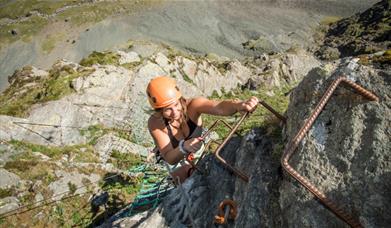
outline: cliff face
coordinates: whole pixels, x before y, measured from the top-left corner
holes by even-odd
[[[149,110],[144,91],[149,80],[157,75],[165,74],[176,78],[179,87],[188,98],[201,95],[221,94],[242,85],[248,84],[249,78],[257,85],[268,86],[265,92],[268,99],[281,96],[271,87],[278,87],[295,83],[303,77],[311,68],[320,64],[312,55],[302,51],[264,56],[251,63],[210,55],[203,57],[197,57],[180,52],[167,46],[144,42],[134,42],[130,47],[120,51],[101,53],[95,52],[78,64],[67,61],[59,61],[48,71],[38,69],[34,67],[25,67],[9,78],[11,86],[0,95],[0,180],[0,211],[2,215],[26,204],[24,200],[29,197],[31,203],[38,205],[43,200],[60,199],[76,188],[77,193],[83,193],[83,199],[73,199],[78,203],[83,202],[88,205],[91,194],[80,191],[92,184],[95,196],[100,191],[107,191],[110,197],[108,205],[121,197],[119,201],[127,205],[132,200],[137,189],[128,189],[133,186],[137,187],[137,181],[113,181],[119,185],[121,193],[115,192],[109,183],[101,187],[96,183],[111,174],[118,175],[138,162],[134,155],[145,157],[152,144],[146,126]],[[212,166],[210,184],[206,183],[204,178],[199,177],[195,184],[184,183],[193,194],[205,196],[217,204],[219,200],[225,198],[224,194],[218,196],[205,194],[209,191],[207,186],[212,186],[221,175],[227,175],[227,184],[220,182],[231,190],[234,181],[224,169]],[[73,225],[78,223],[72,220],[65,222],[47,214],[40,209],[24,214],[32,220],[14,221],[12,217],[5,219],[4,225],[31,225],[44,226],[48,224]],[[89,213],[87,206],[84,211],[76,212],[72,204],[65,204],[58,207],[69,207],[63,215],[65,219],[73,217],[73,213]],[[170,213],[167,209],[167,215],[164,219],[158,216],[156,221],[163,221],[180,222],[177,213]],[[197,212],[208,224],[212,224],[208,216],[212,216],[214,207],[206,214]],[[97,216],[93,221],[85,221],[84,226],[100,224],[104,218]],[[103,212],[107,217],[120,209],[114,206]],[[220,186],[216,185],[213,192],[218,193]],[[235,156],[234,152],[224,153],[228,156]],[[49,221],[38,219],[47,215]],[[203,197],[199,197],[200,204],[205,202]],[[254,94],[259,91],[247,91]],[[237,148],[236,143],[232,150]],[[88,180],[85,184],[82,179]],[[194,187],[200,190],[193,191]]]
[[[290,164],[331,199],[365,227],[387,227],[391,221],[391,217],[387,211],[390,206],[391,175],[390,148],[391,127],[390,70],[380,70],[358,65],[354,59],[343,59],[341,63],[313,69],[292,93],[289,109],[286,114],[288,120],[284,130],[285,143],[295,136],[316,105],[327,88],[334,79],[343,74],[350,80],[375,93],[380,98],[379,102],[369,101],[345,86],[339,86],[291,159]],[[195,227],[212,227],[213,218],[217,213],[217,206],[223,199],[232,199],[238,203],[238,214],[236,220],[229,222],[228,227],[349,227],[319,202],[312,194],[286,173],[282,172],[279,160],[281,153],[278,142],[263,129],[255,129],[243,138],[233,138],[221,154],[228,162],[250,176],[248,184],[230,172],[210,154],[200,165],[205,174],[196,173],[168,195],[160,208],[141,217],[146,228],[150,225],[180,227],[184,225],[191,225]],[[127,218],[115,224],[134,224]]]
[[[335,59],[339,57],[353,56],[381,51],[391,48],[391,1],[387,0],[382,0],[367,10],[363,12],[341,20],[330,25],[330,27],[327,32],[323,43],[317,53],[320,58],[327,59]]]
[[[366,227],[386,227],[391,221],[391,217],[386,211],[390,207],[391,171],[390,157],[391,153],[390,136],[391,123],[390,112],[391,103],[390,96],[390,70],[376,70],[358,65],[354,60],[344,59],[336,69],[325,68],[312,70],[308,75],[293,92],[287,114],[289,119],[286,129],[287,139],[291,139],[297,132],[312,111],[326,89],[334,79],[341,75],[371,91],[379,97],[379,102],[368,101],[349,87],[339,86],[312,127],[299,146],[291,161],[292,166],[301,174],[306,177],[332,200],[357,219]],[[283,224],[290,226],[308,227],[339,227],[344,225],[336,216],[320,204],[313,196],[290,177],[285,177],[280,189],[280,203],[284,219]]]

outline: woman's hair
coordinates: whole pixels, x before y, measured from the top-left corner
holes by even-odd
[[[187,122],[188,120],[187,110],[188,100],[183,97],[180,97],[179,100],[180,103],[182,108],[182,121],[183,121]],[[161,115],[161,113],[164,108],[156,108],[158,109],[154,109],[155,113],[160,113]],[[162,116],[161,116],[162,118],[164,117]]]

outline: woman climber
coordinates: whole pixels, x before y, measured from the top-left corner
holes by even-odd
[[[150,117],[148,121],[148,125],[149,131],[155,142],[156,148],[169,167],[170,174],[176,181],[178,177],[181,183],[189,176],[191,165],[183,161],[185,156],[186,158],[190,153],[194,154],[201,150],[203,146],[201,114],[206,114],[224,116],[232,115],[237,112],[251,112],[257,107],[258,101],[257,97],[252,97],[246,101],[235,101],[231,100],[217,101],[201,97],[190,99],[185,99],[179,90],[174,79],[164,76],[154,78],[150,81],[147,87],[147,94],[150,104],[155,111]]]

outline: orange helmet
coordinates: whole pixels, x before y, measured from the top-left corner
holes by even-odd
[[[151,80],[148,85],[146,90],[148,97],[149,102],[151,106],[155,109],[161,108],[165,107],[174,103],[182,96],[176,84],[175,80],[169,77],[164,76],[160,76]]]

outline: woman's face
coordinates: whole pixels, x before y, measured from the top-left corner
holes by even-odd
[[[168,106],[163,108],[162,110],[162,114],[164,118],[171,120],[179,120],[181,117],[182,108],[181,104],[179,101],[179,100],[174,103]]]

